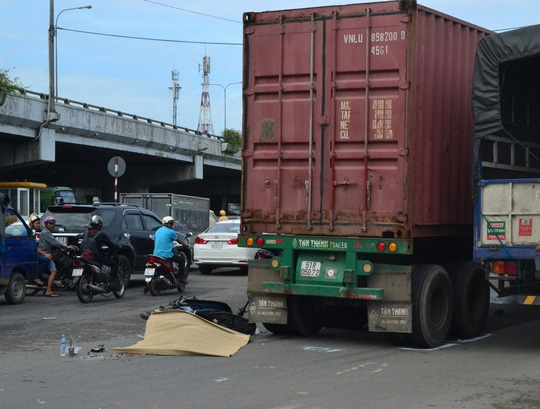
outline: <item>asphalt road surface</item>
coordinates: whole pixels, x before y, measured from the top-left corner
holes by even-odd
[[[112,348],[133,345],[144,336],[145,322],[138,315],[179,298],[178,292],[171,290],[158,297],[143,293],[142,282],[136,282],[127,289],[124,299],[96,297],[89,305],[80,303],[74,292],[65,292],[57,299],[37,295],[16,306],[7,305],[2,297],[0,307],[0,409],[55,408],[189,408],[206,409],[223,408],[299,409],[303,408],[460,409],[537,409],[540,405],[537,391],[540,374],[540,307],[492,304],[485,336],[466,341],[453,340],[434,350],[403,349],[390,344],[383,335],[359,331],[325,329],[315,338],[275,336],[260,328],[247,345],[230,358],[195,356],[166,357],[160,356],[116,355]],[[192,271],[185,295],[228,303],[235,311],[246,302],[247,277],[234,270],[221,269],[209,276],[203,276],[196,270]],[[80,350],[76,357],[59,357],[61,333],[66,334]],[[99,344],[106,346],[102,353],[91,353],[90,349]]]

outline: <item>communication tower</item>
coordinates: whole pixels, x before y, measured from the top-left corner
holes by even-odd
[[[181,88],[178,83],[179,75],[178,71],[177,70],[173,70],[171,74],[171,77],[173,82],[173,86],[168,88],[173,91],[173,125],[176,126],[177,124],[177,102],[179,98],[179,93]]]
[[[203,75],[202,91],[199,121],[197,130],[202,133],[205,134],[213,135],[214,133],[211,116],[209,89],[210,58],[210,57],[204,55],[202,67]],[[201,70],[201,65],[199,65],[199,73]]]

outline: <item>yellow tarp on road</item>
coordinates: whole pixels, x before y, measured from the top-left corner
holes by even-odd
[[[115,348],[114,353],[126,353],[160,355],[204,355],[226,357],[230,357],[249,342],[250,336],[232,330],[213,323],[191,313],[179,310],[172,310],[163,312],[152,313],[147,321],[144,339],[131,346],[122,348]]]

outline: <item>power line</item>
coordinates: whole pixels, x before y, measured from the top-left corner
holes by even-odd
[[[207,41],[198,41],[180,40],[166,39],[145,37],[133,36],[105,33],[95,32],[89,31],[79,30],[57,27],[57,30],[61,30],[79,33],[86,34],[102,36],[110,37],[123,38],[137,40],[151,41],[162,42],[183,43],[196,44],[220,45],[231,46],[241,46],[242,43],[213,42]]]
[[[241,24],[243,22],[239,21],[230,19],[211,15],[203,13],[185,9],[165,4],[150,0],[144,0],[144,1],[165,7],[175,9],[186,12],[200,15],[212,18],[228,21]]]

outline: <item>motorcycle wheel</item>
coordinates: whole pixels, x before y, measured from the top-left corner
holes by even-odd
[[[161,292],[161,282],[155,277],[153,277],[149,283],[147,283],[149,290],[152,296],[158,296]]]
[[[87,273],[83,273],[76,285],[76,290],[77,296],[82,303],[88,303],[92,301],[94,293],[88,286],[91,284],[90,275]]]
[[[123,255],[118,255],[118,267],[119,275],[122,275],[123,277],[124,286],[127,287],[129,284],[131,280],[131,274],[132,272],[130,263],[127,257]]]
[[[119,290],[113,290],[113,295],[118,299],[122,298],[124,296],[125,292],[125,286],[124,275],[119,272],[118,277],[118,284],[120,288]]]

